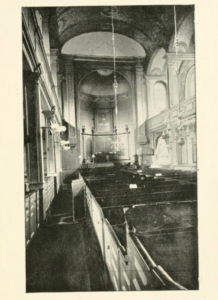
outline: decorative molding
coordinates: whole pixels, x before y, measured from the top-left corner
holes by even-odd
[[[89,55],[87,58],[87,56],[79,55],[73,55],[61,54],[61,56],[64,60],[69,61],[74,61],[78,63],[83,63],[83,62],[88,64],[91,63],[91,67],[93,66],[93,62],[96,62],[97,66],[97,69],[103,63],[113,63],[113,57],[98,57]],[[137,57],[121,58],[117,57],[116,60],[117,63],[120,64],[126,63],[135,65],[135,64],[138,59]],[[129,67],[127,66],[126,68],[128,69]]]
[[[137,139],[138,144],[141,145],[146,145],[148,143],[148,139],[147,136],[138,136]]]
[[[53,59],[57,60],[57,59],[59,56],[59,49],[50,49],[50,55],[51,59]]]
[[[145,76],[146,82],[152,80],[163,81],[167,81],[167,75],[147,75]]]
[[[170,62],[175,62],[179,60],[179,61],[188,60],[195,60],[195,54],[193,53],[177,53],[179,54],[173,53],[167,53],[167,61]]]
[[[22,44],[24,53],[25,53],[26,58],[29,63],[30,68],[33,72],[35,68],[36,68],[39,63],[37,57],[35,53],[35,50],[31,39],[24,15],[22,15],[22,30],[23,42]]]
[[[55,85],[54,84],[47,56],[44,48],[42,34],[41,36],[41,31],[37,28],[39,27],[36,18],[34,11],[34,7],[31,10],[31,20],[35,29],[35,31],[38,37],[39,50],[41,51],[42,57],[44,64],[41,66],[45,65],[45,69],[49,83],[51,88],[51,94],[52,92],[51,98],[54,98],[55,104],[58,109],[57,114],[58,119],[61,120],[61,111],[57,97],[56,90],[51,87]],[[32,44],[31,39],[28,28],[26,24],[25,18],[23,15],[22,19],[23,23],[23,34],[24,36],[24,33],[29,45],[30,45]],[[35,47],[31,46],[32,48],[31,50],[33,55],[36,59],[37,62],[33,68],[33,69],[38,68],[39,62],[36,52]],[[45,82],[44,85],[48,91],[47,85]],[[46,93],[49,94],[48,92]]]
[[[178,125],[182,122],[181,121],[185,124],[191,119],[195,118],[195,97],[178,104],[170,109],[168,109],[160,114],[151,118],[147,120],[147,130],[151,132],[158,130],[160,130],[165,127],[166,123],[171,123],[174,125]],[[180,114],[180,120],[178,117]]]

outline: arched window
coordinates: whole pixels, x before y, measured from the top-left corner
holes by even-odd
[[[157,109],[163,110],[167,108],[167,94],[166,85],[162,82],[156,82],[154,86],[154,108]]]
[[[189,70],[186,77],[185,90],[185,98],[186,100],[189,99],[193,98],[195,95],[195,69],[193,65]]]

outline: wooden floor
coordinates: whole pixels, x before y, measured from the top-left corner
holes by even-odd
[[[89,217],[75,224],[59,224],[62,216],[54,217],[51,210],[51,220],[46,227],[40,228],[27,248],[26,257],[26,290],[28,293],[39,292],[56,292],[91,291],[100,291],[111,290],[107,283],[105,286],[104,265],[96,237]],[[69,209],[69,202],[65,199],[59,199],[53,206],[53,213],[57,214],[59,204],[61,213],[67,215],[66,209]]]

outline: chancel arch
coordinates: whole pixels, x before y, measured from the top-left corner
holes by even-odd
[[[113,81],[114,77],[113,70],[109,69],[98,69],[85,76],[80,82],[78,92],[78,100],[80,111],[79,110],[80,118],[80,127],[85,129],[86,133],[91,134],[93,130],[95,134],[101,134],[101,137],[96,137],[93,141],[93,152],[113,152],[113,136],[107,137],[103,135],[113,134],[114,130],[115,126],[118,134],[124,133],[127,125],[130,132],[130,139],[129,144],[134,142],[134,126],[133,122],[132,97],[132,88],[130,82],[124,76],[117,72],[116,75],[118,85],[117,102],[118,114],[116,120],[115,115],[115,105],[113,85]],[[120,135],[120,142],[122,145],[122,157],[126,157],[127,153],[127,143],[125,135]],[[134,153],[134,147],[130,145],[130,149],[132,156]]]

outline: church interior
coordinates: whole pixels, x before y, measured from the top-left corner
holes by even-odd
[[[147,6],[115,6],[22,7],[23,100],[24,160],[26,273],[26,289],[27,293],[46,292],[103,291],[198,290],[198,227],[197,204],[197,164],[195,54],[194,5],[151,5]]]

